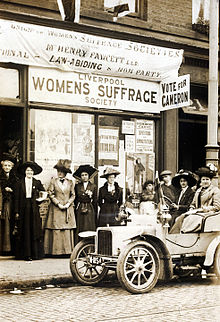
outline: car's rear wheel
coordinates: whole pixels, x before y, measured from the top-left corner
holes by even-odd
[[[220,279],[220,244],[219,244],[216,250],[214,259],[213,268],[214,272],[218,279]]]
[[[94,285],[98,283],[105,277],[108,272],[108,270],[106,267],[94,264],[91,263],[90,258],[90,253],[94,253],[95,249],[94,240],[92,239],[87,239],[80,241],[74,248],[70,258],[70,269],[73,276],[74,277],[75,277],[78,282],[84,285]]]
[[[131,243],[126,246],[119,256],[117,267],[117,273],[118,279],[122,286],[127,290],[132,293],[143,293],[148,292],[154,287],[158,280],[160,269],[160,264],[159,257],[154,247],[150,244],[144,241],[136,241]]]

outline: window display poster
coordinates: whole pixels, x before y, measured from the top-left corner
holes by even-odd
[[[139,195],[142,193],[143,185],[144,184],[146,180],[153,180],[154,172],[154,166],[152,163],[154,159],[151,154],[137,153],[126,153],[126,200],[130,196],[134,197]]]
[[[74,160],[74,165],[87,164],[94,165],[95,161],[95,125],[85,124],[73,124],[73,137],[72,156],[72,160]]]
[[[122,123],[122,133],[125,134],[134,134],[135,132],[135,122],[133,121],[129,121],[123,120]]]
[[[152,153],[154,148],[154,121],[148,120],[136,120],[136,152],[139,153]]]
[[[118,157],[119,151],[119,129],[116,127],[100,127],[99,130],[99,165],[107,165],[118,166],[119,160],[119,155]]]
[[[128,152],[135,152],[135,136],[133,135],[125,135],[125,151]]]
[[[49,111],[43,110],[36,110],[35,113],[35,160],[43,169],[42,175],[51,177],[51,172],[55,173],[54,172],[53,168],[59,159],[71,159],[71,114],[64,112]]]

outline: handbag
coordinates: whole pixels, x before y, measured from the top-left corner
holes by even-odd
[[[81,203],[81,207],[80,212],[83,214],[87,214],[88,212],[87,203]]]

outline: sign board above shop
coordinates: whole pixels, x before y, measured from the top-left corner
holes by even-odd
[[[69,72],[64,73],[59,70],[33,67],[29,69],[29,101],[39,102],[70,105],[122,110],[155,113],[159,113],[160,111],[159,83],[147,81],[136,80],[125,78],[121,78],[97,75]]]
[[[158,82],[172,77],[176,77],[183,58],[183,50],[179,50],[123,40],[114,39],[102,37],[60,29],[0,19],[0,62],[22,64],[32,66],[55,68],[62,70],[93,74],[140,79]]]
[[[47,68],[29,67],[29,101],[36,102],[78,106],[85,106],[127,111],[133,111],[147,113],[159,113],[163,110],[189,105],[189,75],[182,76],[165,83],[161,83],[123,78],[81,73],[69,72],[64,73],[60,70]]]

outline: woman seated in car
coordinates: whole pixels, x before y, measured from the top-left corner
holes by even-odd
[[[199,181],[200,187],[196,191],[188,212],[183,214],[179,217],[177,219],[170,231],[170,233],[189,232],[194,232],[195,221],[197,221],[197,227],[198,225],[198,216],[196,219],[196,213],[199,213],[200,219],[202,222],[202,217],[204,217],[211,213],[220,211],[220,189],[212,184],[212,179],[216,174],[214,166],[210,164],[210,166],[201,167],[195,172],[199,177]],[[187,228],[187,231],[181,231],[185,220],[190,221],[192,226]],[[190,215],[190,211],[194,212]]]

